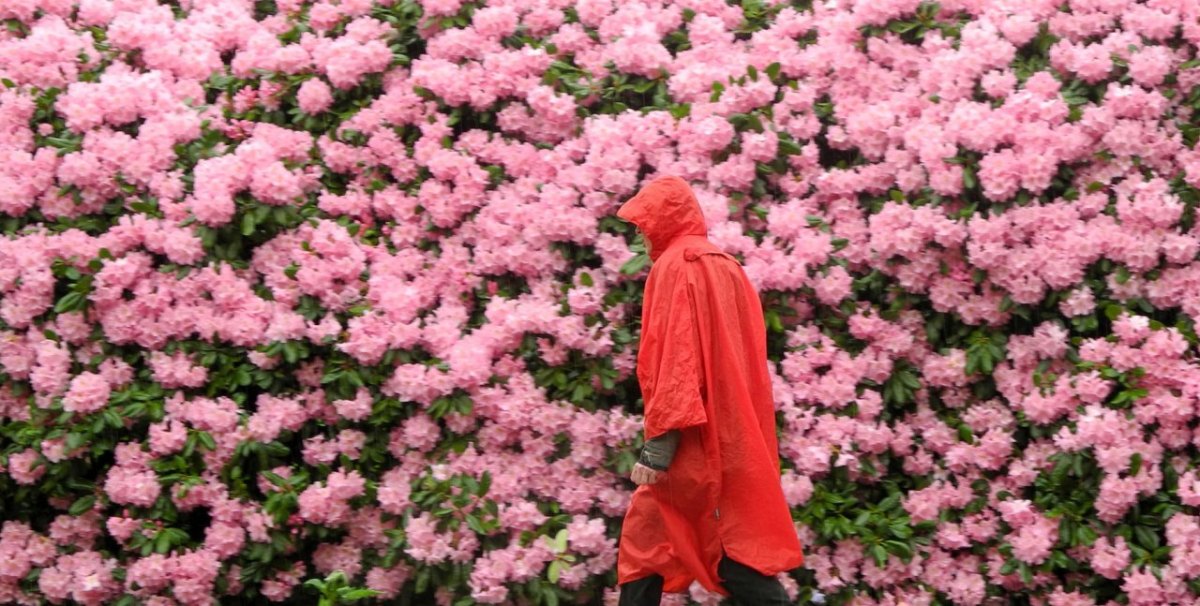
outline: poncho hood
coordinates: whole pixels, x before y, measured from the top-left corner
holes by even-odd
[[[707,236],[707,228],[703,213],[692,190],[685,180],[677,176],[663,176],[652,180],[618,210],[617,216],[636,225],[650,242],[650,256],[652,260],[657,259],[674,239],[684,235]]]

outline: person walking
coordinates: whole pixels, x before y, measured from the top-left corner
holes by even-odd
[[[803,564],[801,545],[781,488],[774,405],[766,355],[766,331],[760,299],[738,261],[708,240],[704,215],[688,183],[675,175],[653,179],[619,209],[617,216],[635,225],[645,241],[652,264],[644,289],[641,338],[636,371],[644,402],[644,447],[630,477],[637,486],[623,523],[618,550],[619,606],[658,605],[664,592],[685,593],[693,581],[748,606],[787,605],[788,597],[775,575]]]

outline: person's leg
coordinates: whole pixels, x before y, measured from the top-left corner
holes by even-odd
[[[719,563],[718,573],[723,585],[729,592],[734,600],[742,606],[786,606],[790,603],[786,592],[782,585],[775,577],[763,575],[757,571],[734,560],[725,555]]]
[[[659,606],[661,601],[664,580],[662,576],[655,574],[628,582],[620,586],[619,606]]]

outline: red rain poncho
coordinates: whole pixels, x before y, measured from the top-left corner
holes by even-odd
[[[704,216],[688,184],[678,177],[663,177],[653,180],[620,208],[618,216],[638,226],[649,241],[653,265],[645,285],[642,327],[637,373],[644,401],[645,438],[649,439],[676,428],[682,432],[672,463],[659,483],[637,487],[623,524],[618,557],[618,583],[623,583],[656,573],[664,577],[664,592],[685,592],[694,579],[708,589],[728,595],[716,573],[722,550],[731,558],[770,576],[803,564],[800,544],[781,488],[774,405],[766,355],[766,333],[760,299],[737,261],[708,241]]]

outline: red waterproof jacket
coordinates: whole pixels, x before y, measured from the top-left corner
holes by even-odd
[[[760,299],[737,261],[708,241],[704,216],[688,184],[677,176],[654,179],[619,209],[618,216],[638,226],[650,243],[653,264],[646,283],[637,373],[644,401],[644,431],[647,440],[677,428],[682,433],[675,455],[664,477],[655,484],[637,487],[625,518],[619,543],[618,582],[623,583],[656,573],[664,577],[664,592],[685,592],[694,579],[708,589],[728,595],[716,573],[722,550],[735,560],[769,576],[798,567],[803,561],[800,543],[781,489],[774,405],[766,355],[766,332]]]

